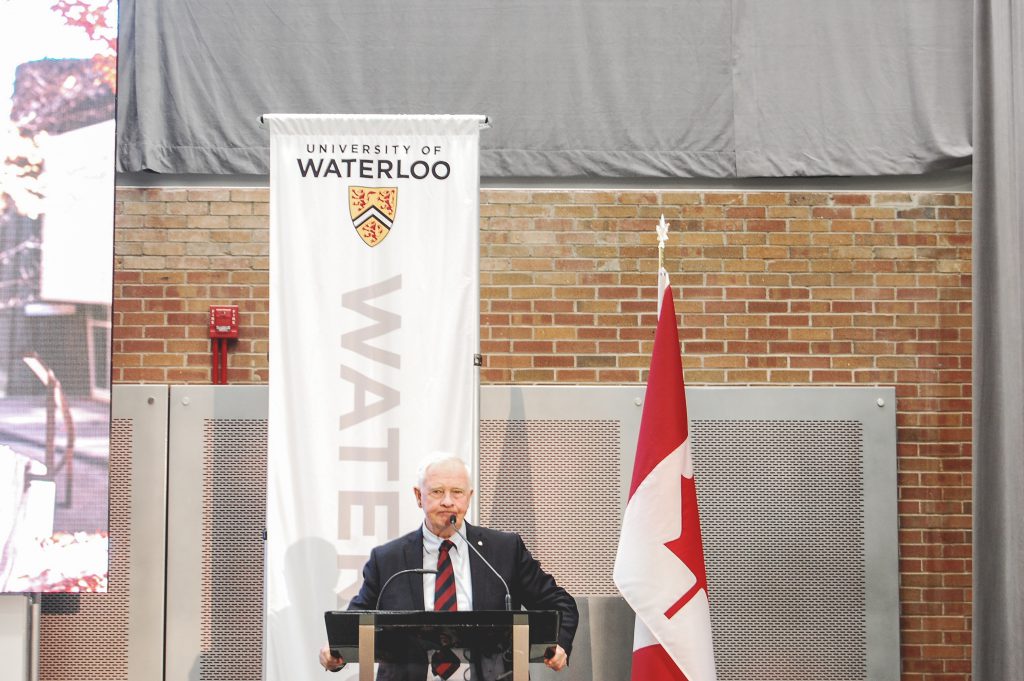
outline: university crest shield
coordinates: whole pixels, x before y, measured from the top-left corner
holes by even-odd
[[[397,199],[398,189],[394,187],[385,187],[381,188],[349,186],[349,203],[350,213],[355,230],[362,240],[370,247],[375,247],[387,237],[393,225],[397,209]]]

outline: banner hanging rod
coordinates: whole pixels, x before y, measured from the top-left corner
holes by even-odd
[[[282,118],[301,116],[326,120],[347,118],[355,120],[384,119],[412,119],[416,118],[429,119],[458,118],[476,118],[482,130],[490,127],[489,117],[485,115],[426,114],[422,115],[412,114],[390,114],[384,115],[354,114],[285,114],[267,113],[259,116],[258,120],[260,125],[264,126],[269,118],[277,117]]]

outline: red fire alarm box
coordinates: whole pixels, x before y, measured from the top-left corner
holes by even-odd
[[[238,306],[210,306],[209,311],[209,334],[211,338],[239,338],[238,312]]]

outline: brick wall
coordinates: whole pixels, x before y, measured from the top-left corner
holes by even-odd
[[[654,225],[663,213],[673,229],[664,256],[675,287],[687,383],[801,385],[894,384],[897,394],[903,681],[966,680],[970,675],[971,543],[971,196],[964,193],[684,192],[485,190],[481,194],[481,326],[485,383],[638,383],[644,381],[653,337],[657,252]],[[119,189],[117,199],[113,377],[115,382],[209,383],[210,340],[206,337],[206,315],[209,304],[239,304],[244,333],[231,347],[229,382],[267,382],[268,210],[267,190],[218,189]]]
[[[263,383],[267,382],[269,310],[268,190],[228,189],[119,189],[116,194],[112,380],[116,383],[210,383],[211,342],[208,336],[208,311],[211,304],[236,304],[240,307],[241,338],[229,342],[229,383]]]

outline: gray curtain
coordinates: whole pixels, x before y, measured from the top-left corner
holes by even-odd
[[[448,113],[489,115],[494,127],[482,136],[481,173],[491,177],[718,177],[912,174],[964,163],[971,155],[971,5],[962,0],[492,0],[121,0],[117,159],[119,170],[173,173],[266,173],[268,137],[257,121],[262,113]]]
[[[1022,276],[1024,211],[1024,11],[1018,0],[976,0],[975,31],[975,117],[973,285],[974,327],[974,436],[973,681],[1024,679],[1024,508],[1024,280]]]

